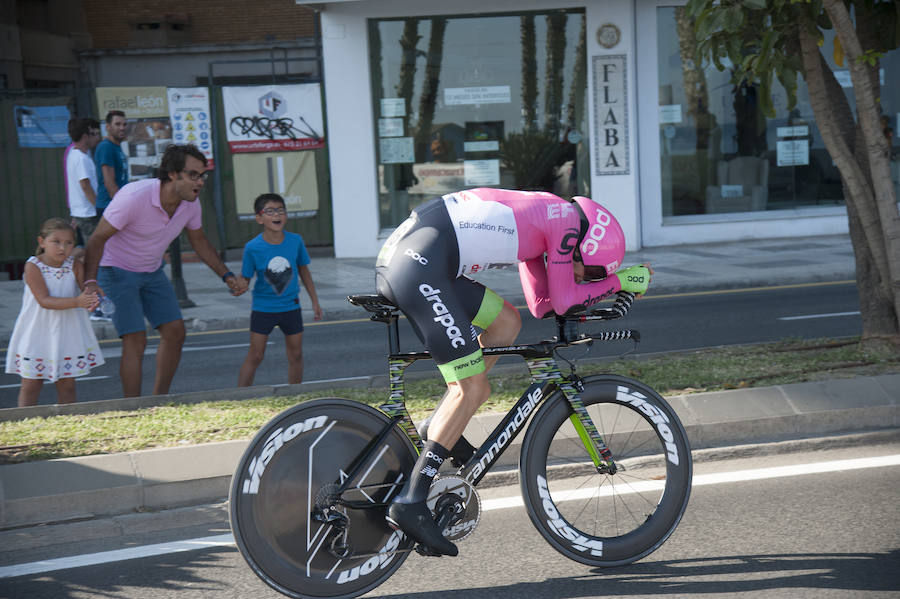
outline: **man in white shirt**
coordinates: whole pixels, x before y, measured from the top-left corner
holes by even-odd
[[[100,141],[100,129],[98,120],[90,118],[76,118],[69,121],[69,132],[73,145],[66,158],[67,195],[70,213],[83,239],[85,244],[99,222],[96,206],[98,184],[96,170],[91,153]]]

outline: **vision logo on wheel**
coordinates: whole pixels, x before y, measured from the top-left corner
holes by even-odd
[[[301,434],[325,426],[328,418],[323,415],[308,418],[303,421],[292,424],[286,428],[279,428],[269,436],[259,454],[252,459],[247,469],[248,478],[243,480],[243,494],[257,494],[260,480],[268,464],[274,456],[285,444]]]
[[[646,396],[638,392],[619,385],[617,393],[618,400],[627,402],[634,406],[649,417],[656,427],[660,435],[664,440],[667,453],[667,458],[672,464],[677,465],[679,464],[678,446],[674,443],[674,436],[668,424],[669,420],[659,409],[648,401]]]
[[[548,518],[547,523],[559,537],[570,542],[573,549],[598,557],[603,556],[603,541],[590,539],[572,528],[560,515],[550,495],[546,479],[538,474],[537,479],[538,491],[541,498],[544,511]]]
[[[367,576],[377,569],[382,569],[388,566],[396,555],[396,551],[404,534],[399,531],[394,531],[383,547],[378,550],[377,555],[370,558],[362,564],[353,568],[339,572],[337,578],[337,584],[345,584],[356,580],[363,576]]]

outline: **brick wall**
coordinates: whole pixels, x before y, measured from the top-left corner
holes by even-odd
[[[130,46],[132,23],[157,20],[167,14],[190,17],[190,44],[210,44],[244,42],[257,42],[271,40],[285,41],[314,36],[314,12],[307,7],[295,5],[294,0],[155,0],[151,2],[144,0],[83,0],[88,29],[92,37],[94,48],[121,48]]]

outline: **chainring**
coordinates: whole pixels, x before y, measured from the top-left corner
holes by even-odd
[[[456,512],[442,533],[450,541],[459,541],[469,536],[476,528],[480,520],[481,510],[480,499],[474,487],[464,479],[456,476],[438,476],[434,480],[430,488],[426,504],[435,516],[439,517],[438,510],[446,506]]]

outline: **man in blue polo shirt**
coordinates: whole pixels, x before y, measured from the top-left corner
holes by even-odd
[[[113,110],[106,115],[107,135],[105,139],[99,143],[94,151],[94,159],[97,171],[98,188],[96,206],[97,214],[101,215],[121,187],[128,183],[128,169],[127,158],[120,145],[126,139],[126,120],[123,111]]]

